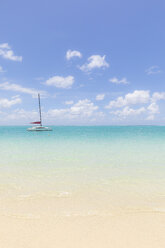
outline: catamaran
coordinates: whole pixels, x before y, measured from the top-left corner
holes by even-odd
[[[40,98],[40,94],[38,94],[38,99],[39,107],[39,111],[40,121],[31,122],[30,124],[39,124],[39,126],[34,126],[27,129],[27,131],[51,131],[53,130],[49,127],[46,127],[42,126],[42,120],[41,109]]]

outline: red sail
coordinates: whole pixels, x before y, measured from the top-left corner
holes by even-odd
[[[36,122],[32,122],[29,124],[41,124],[41,121],[37,121]]]

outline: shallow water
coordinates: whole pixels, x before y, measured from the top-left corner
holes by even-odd
[[[53,132],[27,132],[25,127],[0,127],[0,190],[1,212],[14,214],[28,212],[37,214],[41,205],[47,202],[48,206],[42,208],[41,215],[49,211],[52,215],[64,214],[69,215],[89,215],[87,214],[109,215],[117,211],[165,211],[165,127],[155,126],[112,126],[110,127],[53,127]],[[14,207],[10,208],[10,202],[15,203]]]

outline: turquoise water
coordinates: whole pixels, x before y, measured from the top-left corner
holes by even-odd
[[[27,132],[25,127],[0,127],[0,198],[18,197],[24,195],[38,195],[44,194],[60,196],[78,195],[84,199],[83,197],[93,196],[96,206],[101,201],[112,206],[122,206],[127,204],[127,207],[146,207],[165,208],[165,127],[161,126],[106,126],[101,127],[52,127],[54,132]]]

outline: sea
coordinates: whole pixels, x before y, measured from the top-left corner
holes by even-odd
[[[53,131],[49,132],[28,132],[26,126],[0,126],[0,213],[4,215],[31,216],[35,217],[48,215],[57,216],[84,216],[95,215],[104,216],[127,213],[142,212],[165,212],[165,126],[52,126]]]

